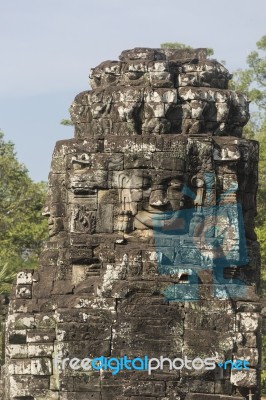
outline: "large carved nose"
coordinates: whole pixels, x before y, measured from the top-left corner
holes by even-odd
[[[170,184],[167,191],[167,198],[171,205],[173,211],[178,210],[183,207],[183,196],[181,190],[182,189],[182,185],[179,181],[173,180]]]
[[[149,200],[149,204],[154,207],[158,207],[166,205],[168,201],[163,187],[157,187],[152,189]]]

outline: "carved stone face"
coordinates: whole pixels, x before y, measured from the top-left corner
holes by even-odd
[[[91,233],[97,232],[108,233],[112,231],[129,233],[134,231],[152,229],[154,219],[159,218],[165,212],[180,210],[184,205],[184,197],[182,190],[185,179],[183,170],[169,170],[169,153],[160,152],[160,169],[156,168],[156,163],[157,153],[153,152],[151,157],[145,159],[145,170],[143,166],[142,152],[134,152],[132,158],[134,163],[127,161],[123,166],[127,168],[122,169],[121,154],[118,162],[114,162],[113,155],[95,153],[90,155],[83,153],[72,158],[72,166],[68,178],[68,194],[70,201],[71,214],[70,221],[70,232]],[[176,163],[182,164],[182,160],[178,160],[178,154],[170,154]],[[137,164],[140,168],[132,168]],[[108,221],[108,227],[105,221],[106,217]],[[123,158],[127,160],[127,153]]]
[[[49,236],[52,237],[56,235],[61,232],[64,228],[62,218],[58,218],[51,216],[50,216],[48,220],[48,222]]]
[[[150,193],[148,197],[142,202],[141,207],[137,213],[135,217],[135,225],[136,229],[145,229],[154,227],[154,222],[156,219],[160,219],[160,215],[164,214],[165,219],[165,213],[169,211],[176,211],[182,208],[184,204],[184,197],[182,193],[183,182],[181,181],[183,180],[179,173],[177,173],[168,178],[154,181],[151,179],[149,191]]]
[[[117,137],[107,137],[104,142],[104,148],[100,149],[95,143],[81,142],[76,146],[68,145],[67,153],[62,158],[67,167],[65,174],[54,174],[50,184],[58,189],[51,192],[56,194],[50,199],[49,210],[46,214],[50,214],[49,225],[51,238],[63,231],[73,234],[100,235],[110,234],[129,235],[144,237],[153,237],[153,231],[161,221],[173,218],[174,213],[180,210],[193,208],[200,213],[204,207],[216,206],[218,198],[225,203],[236,203],[237,173],[235,165],[239,162],[232,156],[230,162],[216,159],[216,148],[219,148],[219,139],[205,141],[200,143],[193,139],[184,140],[176,135],[162,135],[154,140],[150,137],[130,137],[123,141],[117,141]],[[195,231],[187,225],[186,230],[182,230],[183,234]],[[235,151],[241,151],[235,144]],[[191,192],[186,194],[186,187]],[[201,170],[197,167],[201,163]],[[227,194],[221,197],[222,192]],[[248,228],[248,222],[244,223]]]

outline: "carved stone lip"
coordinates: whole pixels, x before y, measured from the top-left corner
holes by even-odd
[[[162,211],[157,211],[155,210],[151,212],[152,211],[148,211],[144,210],[143,211],[139,211],[135,216],[136,219],[143,224],[150,228],[154,228],[156,226],[156,222],[161,221],[167,220],[172,218],[172,217],[171,213],[169,213]]]
[[[169,202],[168,202],[162,206],[165,209],[157,208],[151,208],[147,207],[137,213],[137,214],[144,213],[152,215],[153,218],[157,213],[159,219],[160,217],[161,219],[161,215],[164,214],[164,218],[168,219],[168,216],[169,214],[174,212],[175,211],[171,209],[169,210],[167,206],[169,206]]]
[[[141,210],[143,211],[139,211],[138,214],[141,213],[152,214],[156,214],[160,215],[165,213],[165,211],[157,210]]]

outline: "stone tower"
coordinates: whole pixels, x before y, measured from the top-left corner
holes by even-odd
[[[257,293],[259,278],[259,249],[254,230],[256,207],[258,145],[256,141],[241,139],[242,128],[249,119],[248,102],[244,95],[228,89],[229,73],[219,62],[206,59],[206,49],[172,50],[139,48],[121,52],[120,61],[107,61],[92,70],[90,77],[92,90],[78,94],[70,108],[75,128],[75,139],[57,142],[52,160],[47,207],[44,212],[49,216],[50,238],[42,254],[38,271],[19,272],[11,298],[6,331],[5,400],[226,400],[259,399],[259,325],[260,305]]]

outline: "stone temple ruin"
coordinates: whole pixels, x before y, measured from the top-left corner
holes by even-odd
[[[70,108],[75,128],[75,138],[57,142],[53,156],[46,213],[49,217],[50,237],[42,254],[38,271],[20,272],[12,293],[6,325],[4,379],[6,400],[226,400],[259,399],[260,327],[260,303],[258,293],[259,271],[259,248],[254,231],[256,208],[258,145],[257,141],[242,139],[242,129],[249,117],[248,102],[244,95],[228,89],[229,73],[218,61],[206,59],[206,49],[180,50],[138,48],[121,52],[120,61],[107,61],[92,70],[90,77],[92,90],[78,94]],[[101,357],[126,358],[131,360],[138,357],[134,368],[123,368],[114,374],[115,360],[106,367]],[[169,359],[152,370],[141,369],[143,359],[162,357]],[[93,367],[90,360],[83,369],[70,362],[72,358],[98,358]],[[213,368],[206,369],[205,358],[214,360]],[[238,361],[238,369],[232,362]]]

